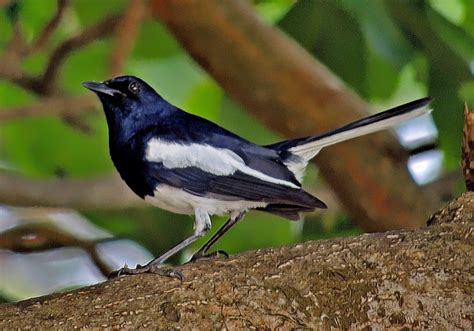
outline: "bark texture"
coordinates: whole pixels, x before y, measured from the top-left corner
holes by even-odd
[[[464,113],[464,122],[462,142],[461,151],[461,166],[463,173],[467,190],[470,191],[474,191],[474,115],[468,108],[467,104],[465,104]]]
[[[225,260],[206,261],[178,267],[185,277],[184,282],[153,275],[128,276],[76,291],[0,306],[0,329],[91,328],[96,327],[166,329],[170,328],[197,329],[275,328],[358,329],[368,326],[377,328],[408,327],[451,330],[472,328],[474,312],[472,303],[474,274],[473,241],[474,227],[474,193],[468,193],[446,208],[447,213],[439,212],[433,226],[413,231],[398,231],[363,235],[359,237],[305,243],[296,246],[262,250],[237,255]]]
[[[368,114],[368,105],[345,86],[343,82],[282,32],[259,21],[248,1],[222,0],[199,1],[195,0],[155,0],[150,2],[151,12],[167,26],[181,44],[196,61],[215,78],[228,94],[269,127],[288,137],[298,137],[326,131],[360,118]],[[368,231],[381,231],[400,228],[411,229],[419,227],[435,209],[434,205],[415,184],[408,173],[406,165],[406,154],[390,133],[380,133],[325,149],[316,159],[320,171],[356,224]]]

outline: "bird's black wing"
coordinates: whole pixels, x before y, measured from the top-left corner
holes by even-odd
[[[301,188],[301,184],[296,178],[293,172],[289,170],[282,160],[279,152],[269,148],[255,144],[225,129],[214,123],[195,115],[180,111],[171,119],[161,119],[157,125],[148,127],[149,131],[144,139],[145,141],[154,137],[159,137],[164,140],[181,144],[197,144],[208,145],[216,148],[227,149],[238,155],[245,163],[249,167],[271,177],[289,182]]]
[[[183,190],[194,195],[212,198],[225,201],[233,201],[242,200],[264,202],[271,204],[275,204],[297,206],[307,208],[327,208],[323,202],[299,188],[293,188],[265,181],[241,172],[237,171],[231,175],[225,176],[217,176],[195,167],[177,168],[171,169],[164,167],[162,164],[156,163],[151,166],[151,172],[157,181]]]

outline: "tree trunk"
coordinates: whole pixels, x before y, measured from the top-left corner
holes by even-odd
[[[371,326],[376,328],[409,327],[450,330],[471,328],[474,314],[472,303],[474,262],[473,255],[474,193],[468,193],[431,218],[429,227],[413,231],[397,231],[364,235],[357,237],[321,241],[244,253],[225,260],[204,261],[177,267],[185,276],[184,282],[150,274],[124,277],[76,291],[0,306],[0,329],[91,328],[95,327],[163,329],[167,328],[198,329],[276,328],[355,329]]]
[[[288,137],[298,137],[323,132],[368,115],[368,105],[346,87],[342,81],[295,43],[278,30],[264,24],[257,19],[249,2],[232,0],[184,1],[155,0],[151,2],[151,12],[167,26],[176,38],[195,60],[216,79],[226,92],[269,127]],[[435,208],[433,202],[424,195],[411,178],[407,170],[407,155],[390,133],[381,133],[325,149],[317,158],[316,162],[323,176],[334,191],[354,222],[368,232],[403,228],[412,229],[422,226],[424,221]]]

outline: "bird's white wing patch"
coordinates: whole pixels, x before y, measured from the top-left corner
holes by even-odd
[[[153,138],[148,141],[146,151],[146,159],[150,162],[161,162],[165,167],[170,169],[177,168],[196,167],[204,171],[217,176],[229,176],[238,171],[257,178],[261,180],[294,188],[298,188],[295,184],[281,179],[274,178],[247,166],[242,158],[231,150],[224,148],[219,148],[204,144],[193,143],[189,144],[181,144],[167,141],[157,138]]]
[[[219,148],[215,148],[208,145],[198,144],[187,144],[187,145],[164,141],[153,137],[148,143],[146,154],[146,159],[151,162],[161,162],[165,167],[170,169],[175,168],[197,167],[204,171],[220,176],[231,175],[236,171],[236,166],[244,162],[237,154],[229,150]]]

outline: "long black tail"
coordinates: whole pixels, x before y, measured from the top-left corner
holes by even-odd
[[[392,127],[397,125],[403,122],[428,113],[432,110],[428,107],[433,98],[425,97],[370,116],[325,133],[296,139],[286,140],[266,147],[282,152],[289,152],[287,160],[282,160],[295,175],[300,180],[304,176],[304,171],[309,160],[313,158],[322,148],[350,139]]]

